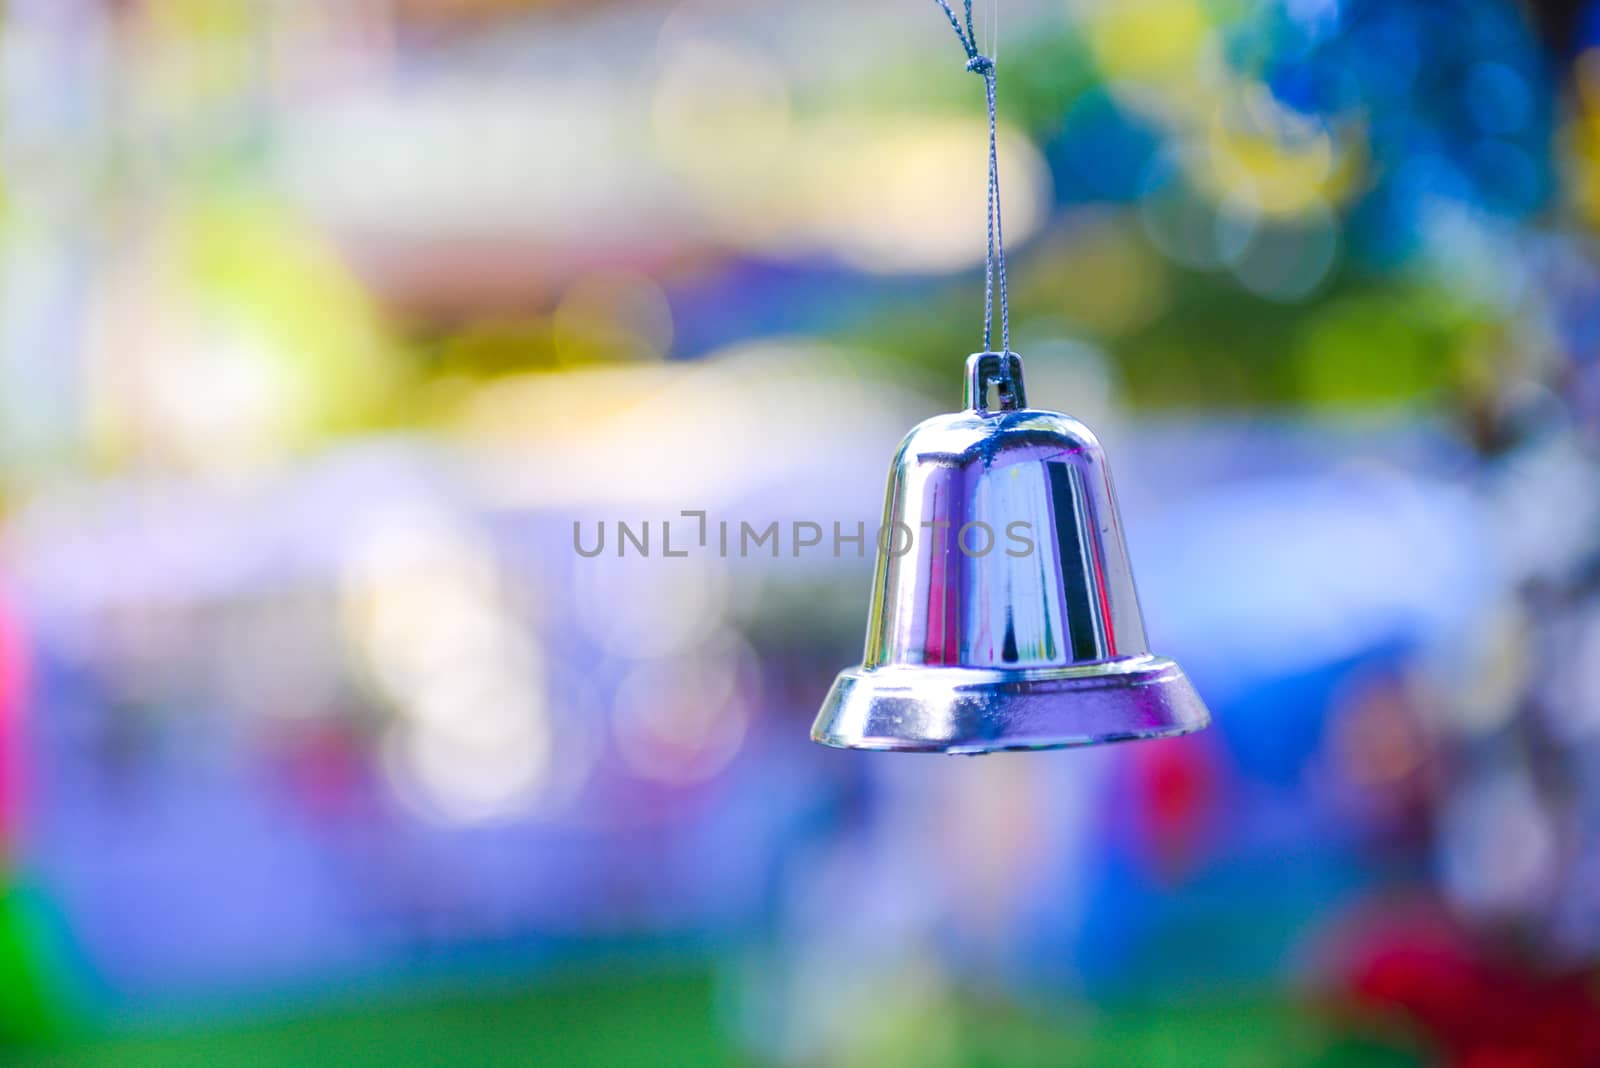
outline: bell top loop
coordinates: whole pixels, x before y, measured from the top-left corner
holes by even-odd
[[[967,358],[964,388],[964,407],[984,415],[989,414],[988,395],[990,385],[997,385],[998,405],[992,410],[1003,412],[1025,409],[1027,405],[1021,359],[1016,353],[983,352],[973,354]]]

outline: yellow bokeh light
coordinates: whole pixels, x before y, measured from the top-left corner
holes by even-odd
[[[1200,63],[1213,28],[1202,6],[1194,0],[1134,0],[1120,4],[1096,5],[1086,12],[1086,36],[1098,64],[1108,77],[1147,80],[1164,80],[1193,71]]]
[[[1572,203],[1591,225],[1600,224],[1600,48],[1591,48],[1584,51],[1576,61],[1574,83],[1577,93],[1578,106],[1562,132],[1566,150],[1566,183]]]
[[[1271,217],[1297,216],[1344,200],[1353,190],[1361,168],[1356,153],[1324,127],[1301,118],[1278,105],[1264,88],[1252,85],[1232,107],[1215,109],[1204,131],[1203,167],[1191,177],[1220,201]]]

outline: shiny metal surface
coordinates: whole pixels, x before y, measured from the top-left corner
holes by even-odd
[[[1148,648],[1107,462],[1099,443],[1085,425],[1065,415],[1027,408],[1020,358],[1011,353],[1009,382],[997,354],[983,353],[967,360],[966,410],[929,419],[912,430],[892,460],[862,666],[841,673],[813,726],[813,740],[838,747],[963,753],[1056,747],[1181,734],[1206,726],[1209,714],[1179,667]]]

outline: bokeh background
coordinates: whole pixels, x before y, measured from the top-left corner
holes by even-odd
[[[805,739],[834,671],[859,659],[871,559],[827,552],[662,558],[661,524],[700,509],[714,522],[876,524],[889,454],[905,428],[958,402],[962,359],[980,343],[985,125],[982,87],[933,3],[624,0],[11,0],[0,15],[0,1055],[4,1065],[467,1064],[1595,1066],[1600,1050],[1600,5],[1442,0],[980,0],[980,36],[997,56],[1014,327],[1034,403],[1083,417],[1109,444],[1151,637],[1188,668],[1217,717],[1212,731],[1164,743],[958,760],[833,753]],[[575,553],[573,532],[651,524],[655,554]]]

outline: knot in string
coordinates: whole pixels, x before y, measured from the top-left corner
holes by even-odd
[[[998,278],[1001,327],[1001,353],[1009,353],[1009,321],[1005,256],[998,170],[996,83],[994,59],[979,52],[973,22],[973,0],[963,0],[963,17],[958,17],[947,0],[935,0],[947,17],[968,57],[967,70],[985,78],[989,131],[988,209],[987,217],[988,239],[985,278],[985,307],[983,341],[984,352],[992,351],[995,287]],[[1003,358],[1000,362],[1002,381],[1010,382],[1010,361]]]

